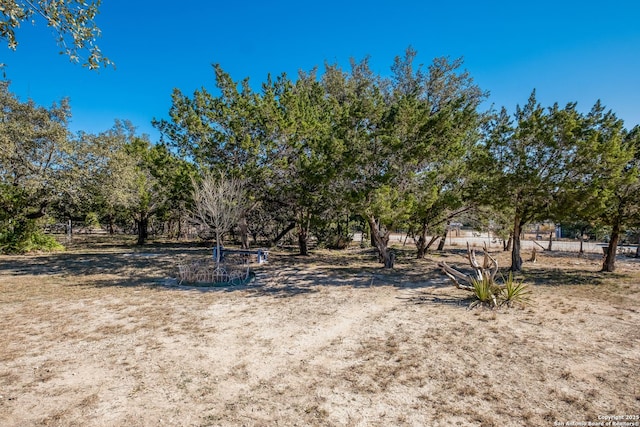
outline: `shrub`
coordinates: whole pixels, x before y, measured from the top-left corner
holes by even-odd
[[[507,278],[503,278],[504,285],[501,290],[500,297],[502,300],[502,304],[506,304],[508,306],[516,305],[525,306],[530,302],[531,292],[528,286],[521,281],[514,280],[513,274],[510,272]]]
[[[470,308],[481,305],[496,307],[505,305],[510,307],[516,305],[523,307],[530,303],[531,292],[528,286],[521,281],[516,280],[511,272],[507,277],[502,276],[502,286],[486,277],[472,281],[475,300],[471,305]]]
[[[98,216],[95,212],[90,212],[86,215],[85,220],[85,226],[89,228],[96,229],[100,228],[101,226]]]
[[[337,249],[342,250],[347,248],[353,239],[353,235],[332,235],[328,237],[328,238],[325,244],[328,249]]]
[[[8,226],[3,228],[0,233],[0,252],[5,253],[24,253],[36,251],[57,251],[66,249],[52,237],[44,234],[37,226],[34,220],[28,220],[23,222],[17,222]]]
[[[480,279],[473,280],[473,291],[476,301],[470,306],[472,307],[479,304],[486,305],[490,305],[497,306],[498,304],[496,296],[500,293],[500,288],[489,278],[483,277],[480,281]]]

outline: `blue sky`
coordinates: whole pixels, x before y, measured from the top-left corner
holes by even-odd
[[[149,124],[153,118],[166,118],[170,107],[172,89],[177,88],[188,94],[201,87],[214,91],[212,64],[219,63],[236,81],[249,76],[255,88],[270,74],[285,72],[294,77],[299,69],[307,71],[328,61],[348,67],[349,59],[370,56],[372,69],[382,75],[388,75],[394,56],[402,55],[409,44],[418,51],[418,62],[428,65],[435,56],[464,57],[464,66],[482,89],[490,91],[489,102],[513,112],[517,104],[524,104],[534,87],[541,103],[546,106],[576,101],[581,111],[588,111],[598,98],[623,119],[629,129],[640,122],[640,2],[633,0],[607,2],[547,0],[532,2],[508,1],[338,1],[310,2],[288,1],[161,1],[103,0],[97,21],[103,33],[99,43],[103,53],[116,63],[116,69],[90,71],[60,55],[50,31],[42,21],[24,25],[17,33],[19,45],[15,53],[2,44],[0,62],[6,63],[5,74],[11,82],[10,90],[24,100],[31,98],[38,104],[47,106],[68,96],[73,115],[70,127],[72,131],[100,132],[111,127],[115,119],[128,119],[155,142],[160,134]]]

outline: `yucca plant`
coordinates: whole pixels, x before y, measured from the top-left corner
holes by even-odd
[[[500,292],[500,287],[495,284],[491,279],[491,278],[483,276],[483,279],[476,279],[472,280],[473,290],[474,295],[476,299],[471,305],[470,308],[472,308],[479,304],[489,305],[493,305],[495,308],[498,304],[497,297]]]
[[[502,284],[497,283],[496,276],[498,272],[498,261],[489,254],[485,244],[484,251],[484,258],[482,264],[478,261],[474,250],[467,243],[467,257],[471,266],[475,269],[475,274],[467,274],[450,266],[445,262],[439,262],[438,265],[447,277],[451,279],[457,288],[470,291],[474,294],[475,300],[468,308],[472,308],[478,305],[488,305],[494,308],[503,305],[511,306],[516,305],[524,306],[528,304],[531,296],[530,288],[521,281],[517,281],[510,272],[507,278],[502,275]]]
[[[501,304],[505,304],[508,306],[517,305],[524,306],[529,303],[531,295],[531,291],[529,287],[521,281],[516,280],[511,272],[510,272],[506,279],[503,277],[504,286],[501,288],[500,297],[502,301]]]

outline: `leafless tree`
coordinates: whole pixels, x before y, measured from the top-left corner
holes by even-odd
[[[216,265],[219,269],[221,257],[221,243],[224,236],[240,219],[246,204],[246,199],[242,182],[237,179],[226,177],[222,172],[218,175],[211,173],[205,172],[201,182],[194,182],[194,208],[192,212],[192,220],[196,224],[212,230],[216,239]]]

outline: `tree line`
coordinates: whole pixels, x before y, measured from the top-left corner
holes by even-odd
[[[294,232],[301,254],[307,254],[311,237],[331,247],[349,241],[352,224],[364,225],[383,265],[393,266],[393,253],[388,246],[392,229],[409,229],[415,240],[417,257],[423,257],[430,246],[443,237],[447,224],[460,215],[480,221],[490,221],[505,241],[511,240],[512,270],[521,270],[520,236],[526,224],[544,220],[575,224],[582,228],[608,226],[611,240],[602,270],[614,271],[617,241],[628,228],[639,225],[640,127],[629,128],[597,101],[588,113],[580,113],[576,104],[540,106],[534,93],[511,114],[506,109],[481,111],[488,94],[476,85],[460,59],[436,58],[426,68],[416,64],[416,52],[410,48],[394,59],[389,77],[378,75],[369,67],[369,60],[351,61],[349,69],[327,63],[320,71],[301,72],[293,79],[285,74],[270,76],[255,89],[247,78],[237,82],[218,65],[214,65],[215,91],[200,89],[188,96],[174,89],[168,119],[153,121],[162,138],[154,144],[123,121],[104,133],[69,135],[66,125],[71,113],[66,102],[46,108],[19,101],[4,83],[1,87],[0,152],[0,243],[4,251],[24,249],[45,218],[84,218],[91,213],[110,229],[133,220],[140,244],[146,240],[151,222],[167,234],[179,235],[195,209],[193,195],[203,176],[223,174],[242,183],[246,201],[235,230],[242,245],[259,240],[274,242]]]

